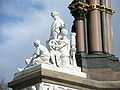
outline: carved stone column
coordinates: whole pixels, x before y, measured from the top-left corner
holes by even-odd
[[[103,47],[103,51],[104,53],[108,53],[108,37],[107,33],[108,35],[107,31],[107,27],[106,14],[108,14],[104,11],[102,11],[101,14],[101,23],[102,29],[101,27],[102,31],[102,39]],[[106,6],[106,1],[105,0],[101,0],[101,5]]]
[[[96,52],[102,52],[102,45],[101,30],[101,24],[100,15],[100,11],[95,9],[96,10],[91,10],[89,13],[89,36],[90,50],[91,53]],[[100,0],[90,0],[89,2],[90,6],[92,4],[100,4]]]
[[[112,15],[111,14],[107,14],[106,16],[107,20],[107,28],[108,42],[108,53],[112,55],[114,55],[113,41],[113,37],[112,26]],[[111,6],[111,0],[106,0],[106,6],[110,8]]]
[[[77,48],[76,52],[77,50],[76,54],[76,58],[77,64],[78,66],[82,66],[81,55],[88,52],[88,50],[86,50],[88,46],[86,46],[87,44],[87,35],[86,37],[87,34],[86,29],[87,31],[87,26],[85,21],[87,20],[85,19],[87,15],[88,10],[87,9],[86,7],[89,5],[86,4],[86,0],[74,0],[69,6],[69,8],[71,12],[71,13],[74,18],[75,19],[73,23],[74,23],[72,28],[72,32],[75,32],[76,34],[76,50]]]
[[[75,20],[74,21],[74,26],[75,28],[73,29],[76,29],[72,31],[76,32],[76,42],[77,52],[78,52],[82,53],[86,51],[85,48],[86,48],[85,43],[85,25],[84,21],[87,14],[86,10],[85,12],[84,9],[79,9],[84,7],[80,7],[81,3],[84,4],[83,2],[79,2],[78,0],[75,1],[73,1],[69,8],[70,8],[71,12],[72,16],[74,16]],[[79,4],[75,6],[74,6],[75,4],[73,3]],[[76,7],[73,9],[71,9],[72,7]]]
[[[77,41],[77,52],[85,52],[85,44],[84,31],[84,22],[79,16],[79,18],[75,20],[76,31]],[[81,15],[81,17],[82,17],[82,16]]]

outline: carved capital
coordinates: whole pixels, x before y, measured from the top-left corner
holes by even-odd
[[[82,10],[77,10],[73,12],[71,12],[72,16],[74,16],[75,20],[85,20],[83,19],[87,16],[87,12]]]
[[[84,20],[85,16],[86,17],[88,10],[87,9],[88,5],[85,1],[84,3],[83,0],[75,0],[69,5],[68,9],[69,8],[72,15],[73,17],[74,15],[75,20]]]

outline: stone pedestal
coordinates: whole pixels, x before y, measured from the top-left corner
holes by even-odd
[[[77,53],[76,57],[78,61],[77,60],[78,65],[82,67],[82,71],[86,73],[87,74],[87,78],[101,81],[119,81],[120,79],[120,63],[117,57],[113,56],[111,56],[108,54],[81,54],[81,53],[79,54]]]
[[[73,17],[74,15],[75,20],[78,19],[78,15],[79,17],[79,19],[84,21],[84,28],[81,28],[83,27],[83,24],[78,24],[77,26],[73,25],[72,31],[75,31],[76,29],[76,34],[78,34],[78,36],[76,37],[78,41],[77,44],[77,46],[87,45],[84,47],[89,47],[84,51],[88,51],[86,52],[80,52],[82,51],[77,49],[80,49],[77,47],[76,57],[77,63],[77,65],[81,67],[83,72],[87,73],[87,78],[96,80],[107,81],[112,80],[112,81],[116,80],[120,80],[120,63],[118,59],[118,58],[115,57],[114,52],[112,34],[112,16],[114,12],[115,11],[111,9],[111,0],[73,0],[73,2],[69,5],[68,9],[69,8],[72,15]],[[77,27],[81,27],[80,32],[78,33],[76,28],[79,28]],[[82,38],[80,39],[84,38],[85,43],[81,42],[82,40],[78,39],[78,38]],[[82,36],[83,32],[82,31],[85,31],[84,36]],[[85,20],[86,18],[86,22]],[[87,36],[87,40],[86,38]]]
[[[35,66],[34,66],[20,72],[15,73],[13,81],[9,83],[9,87],[13,88],[13,90],[19,90],[27,88],[34,88],[34,86],[38,86],[38,84],[41,85],[41,83],[49,83],[50,85],[51,87],[54,86],[54,85],[51,86],[51,84],[55,84],[55,87],[57,84],[58,86],[68,88],[66,87],[70,88],[74,88],[72,84],[73,83],[75,83],[71,81],[74,80],[77,76],[77,78],[81,77],[79,78],[86,78],[86,74],[82,72],[81,73],[81,68],[77,67],[79,68],[75,67],[77,68],[71,66],[71,68],[69,69],[65,68],[61,68],[57,67],[44,64],[39,65]],[[42,89],[38,89],[36,90],[40,90]],[[48,89],[44,89],[44,90],[48,90]],[[50,90],[54,90],[52,89],[50,89]],[[37,89],[32,89],[35,90]]]
[[[80,68],[78,68],[78,71],[74,70],[65,69],[51,66],[47,65],[37,65],[39,66],[35,66],[21,72],[15,74],[13,81],[9,83],[9,87],[13,88],[13,90],[111,90],[118,90],[119,87],[120,89],[120,82],[118,81],[99,81],[88,79],[86,78],[86,74],[81,72],[80,73]]]

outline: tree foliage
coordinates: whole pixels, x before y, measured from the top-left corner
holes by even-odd
[[[7,84],[4,80],[0,80],[0,90],[9,90],[7,86]]]

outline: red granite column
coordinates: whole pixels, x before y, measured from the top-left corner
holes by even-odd
[[[100,15],[100,11],[98,10],[93,10],[89,12],[89,38],[90,48],[90,52],[102,52],[102,45],[101,30],[101,24]],[[90,6],[92,4],[100,4],[100,0],[90,0],[89,2]]]
[[[112,15],[111,14],[107,14],[106,16],[107,20],[107,28],[108,42],[108,53],[112,55],[114,55],[114,51],[113,42],[113,37],[112,24]],[[111,0],[106,0],[106,6],[110,8],[111,6]]]
[[[76,30],[77,42],[77,51],[80,52],[85,52],[85,43],[84,30],[84,21],[82,20],[76,20],[75,23]]]

